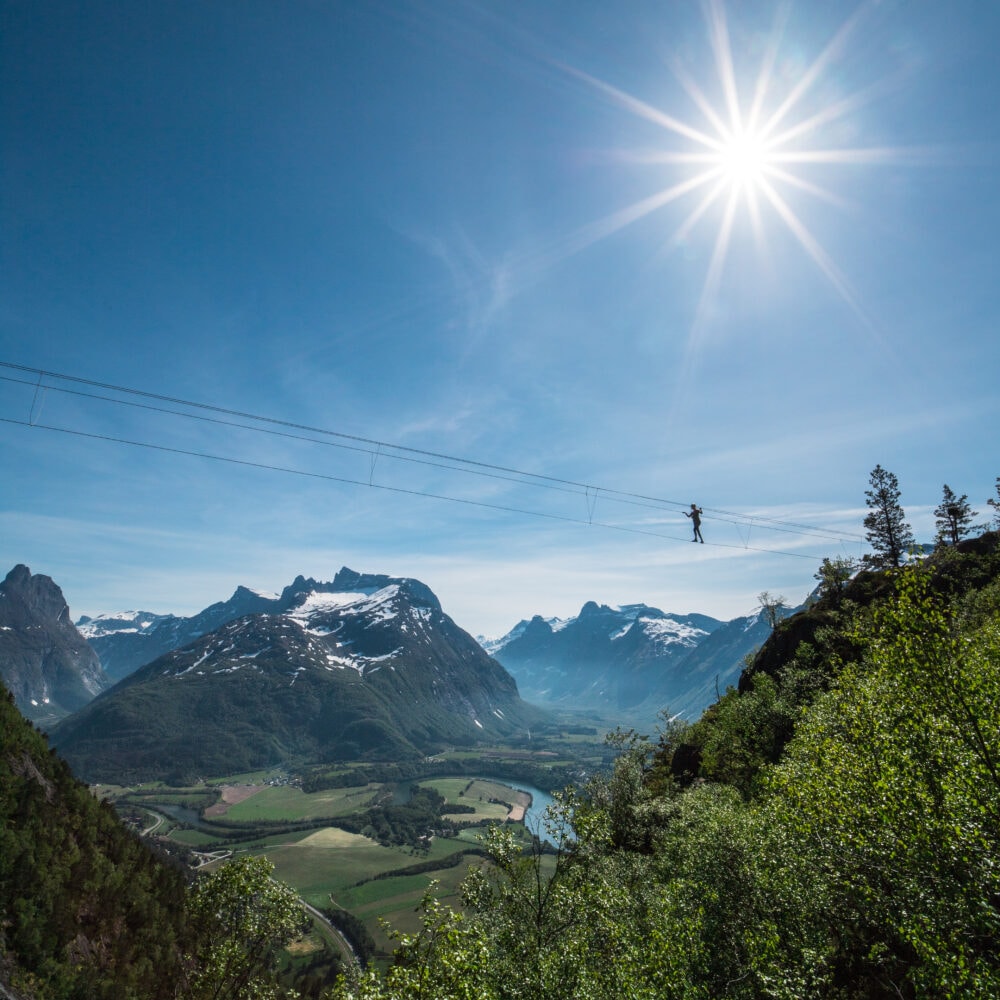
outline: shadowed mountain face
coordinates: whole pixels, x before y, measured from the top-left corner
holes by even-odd
[[[59,587],[46,575],[33,575],[27,566],[19,565],[14,567],[0,585],[0,677],[24,715],[41,724],[47,724],[83,706],[110,684],[97,656],[72,624],[69,609]]]
[[[486,739],[510,738],[543,721],[545,713],[521,701],[513,678],[443,612],[435,595],[419,581],[360,574],[343,568],[331,584],[298,578],[277,597],[267,598],[267,609],[226,621],[180,649],[170,651],[134,673],[57,728],[52,739],[81,776],[91,781],[144,780],[160,777],[221,774],[286,762],[343,758],[399,759]],[[216,604],[201,615],[229,613]]]
[[[660,710],[695,718],[716,697],[716,692],[737,681],[746,655],[765,640],[771,629],[757,616],[724,622],[701,614],[674,615],[641,604],[614,608],[588,601],[576,618],[546,620],[539,616],[521,622],[502,639],[483,644],[514,676],[524,697],[547,707],[595,711],[609,717],[619,715],[631,721],[653,720]]]

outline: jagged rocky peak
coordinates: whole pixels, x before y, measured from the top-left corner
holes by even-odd
[[[257,599],[274,600],[276,595],[271,595],[265,594],[242,585],[238,585],[230,600],[231,602]]]
[[[292,583],[286,586],[282,591],[279,599],[282,606],[288,608],[300,603],[307,594],[314,593],[333,593],[344,588],[339,587],[336,579],[332,582],[323,582],[310,577],[306,578],[300,574],[296,576]]]
[[[240,614],[247,614],[265,610],[272,610],[278,599],[276,595],[262,593],[243,586],[239,585],[227,601],[216,603],[205,609],[201,614],[218,610]]]
[[[69,608],[61,590],[49,576],[33,575],[27,565],[19,564],[10,571],[0,585],[0,679],[12,694],[19,708],[34,721],[49,721],[83,706],[109,684],[96,655],[72,623]]]
[[[440,602],[428,586],[413,578],[398,578],[380,574],[365,574],[354,571],[347,567],[342,567],[331,582],[321,582],[299,575],[282,593],[282,601],[290,605],[299,603],[307,593],[359,593],[372,594],[391,586],[395,586],[406,595],[412,605],[441,612]]]
[[[37,618],[60,624],[69,624],[71,620],[68,606],[60,587],[49,577],[41,574],[33,575],[27,565],[17,564],[7,575],[0,589],[8,599],[23,604],[24,610],[32,618]]]
[[[358,573],[344,566],[331,581],[321,581],[299,575],[278,594],[239,585],[229,599],[213,604],[194,616],[181,618],[172,615],[148,616],[148,620],[135,620],[142,612],[123,612],[80,623],[84,634],[98,654],[105,669],[115,680],[122,679],[140,667],[172,650],[180,648],[233,620],[256,614],[288,614],[309,622],[310,627],[333,628],[333,624],[316,619],[358,603],[358,599],[378,596],[380,604],[411,608],[418,612],[443,613],[439,601],[427,586],[413,579]],[[332,595],[328,601],[322,595]]]
[[[537,638],[551,635],[553,631],[551,624],[540,615],[534,615],[521,632],[521,636],[529,638]]]
[[[578,620],[592,618],[612,616],[619,617],[624,609],[615,609],[606,604],[599,604],[592,600],[584,604],[578,616]]]

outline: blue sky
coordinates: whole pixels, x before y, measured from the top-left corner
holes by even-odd
[[[422,578],[463,628],[497,635],[530,614],[569,616],[588,599],[731,617],[752,610],[762,589],[801,601],[823,556],[860,555],[867,476],[877,463],[896,473],[917,539],[929,540],[944,483],[984,513],[1000,470],[996,259],[1000,7],[993,2],[767,3],[626,2],[335,2],[328,0],[125,3],[0,2],[0,449],[0,570],[22,562],[60,583],[75,615],[127,608],[191,613],[245,585],[277,591],[299,573],[330,579],[339,567]],[[684,506],[702,505],[706,545],[691,546]],[[221,410],[273,418],[311,431],[224,415]]]

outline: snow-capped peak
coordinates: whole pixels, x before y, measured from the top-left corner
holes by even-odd
[[[146,611],[131,611],[124,611],[103,613],[93,616],[83,616],[77,621],[76,626],[81,635],[87,640],[112,633],[144,633],[158,622],[171,616],[157,614]]]
[[[377,589],[362,588],[358,590],[332,592],[312,591],[304,595],[296,606],[285,612],[285,616],[294,620],[307,630],[316,634],[328,634],[331,630],[324,619],[332,613],[339,614],[346,612],[354,614],[371,616],[374,620],[385,621],[395,617],[397,613],[394,603],[399,594],[399,584],[391,584]]]

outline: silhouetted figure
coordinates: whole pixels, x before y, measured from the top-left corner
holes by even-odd
[[[691,503],[691,512],[682,512],[688,517],[692,519],[694,536],[691,541],[704,543],[700,528],[702,509],[698,508],[695,503]]]

